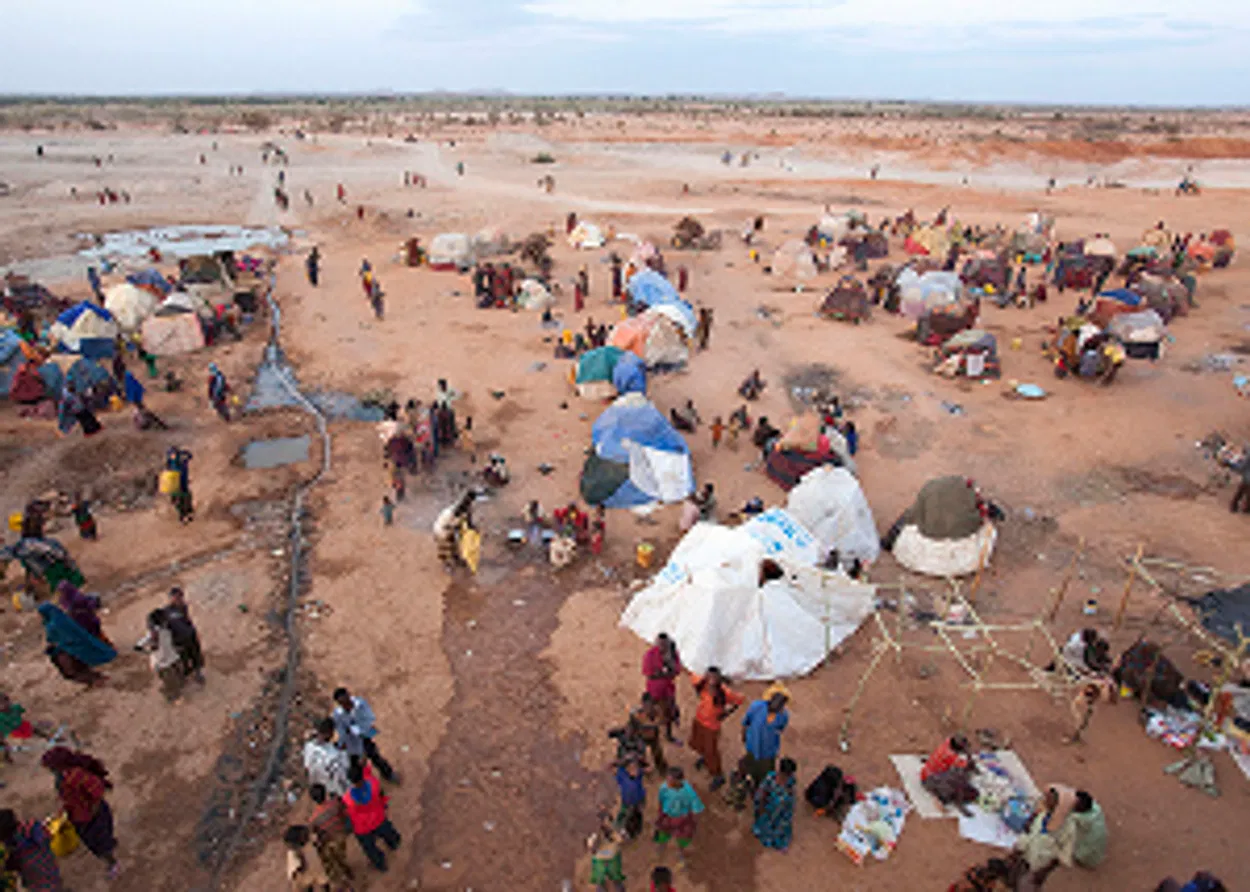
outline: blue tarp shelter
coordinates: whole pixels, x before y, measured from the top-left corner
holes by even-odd
[[[588,503],[613,508],[637,507],[657,502],[676,502],[687,498],[695,488],[688,444],[663,415],[640,393],[630,393],[614,401],[596,421],[592,429],[593,450],[582,471],[581,492]]]
[[[665,313],[671,315],[682,327],[687,336],[693,335],[697,324],[697,318],[693,308],[680,294],[674,285],[658,272],[651,269],[644,269],[630,278],[627,284],[627,290],[632,303],[648,308],[673,308]]]
[[[612,382],[617,392],[622,395],[632,393],[645,394],[647,388],[646,369],[644,361],[634,353],[623,351],[612,372]]]
[[[1100,292],[1098,296],[1112,299],[1129,306],[1140,306],[1143,300],[1140,295],[1126,288],[1118,288]]]
[[[135,286],[156,288],[163,295],[168,295],[172,289],[166,277],[154,268],[149,268],[130,274],[125,278],[128,283]]]

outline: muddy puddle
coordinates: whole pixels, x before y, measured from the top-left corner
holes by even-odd
[[[310,448],[310,436],[300,436],[251,441],[241,451],[240,456],[244,466],[249,469],[268,469],[308,461]]]
[[[301,397],[297,392],[299,385],[294,371],[287,362],[281,350],[270,343],[253,381],[252,391],[244,407],[247,412],[289,407],[306,408],[304,400],[316,407],[328,420],[340,420],[374,422],[382,420],[384,414],[380,408],[362,402],[358,397],[345,392],[308,391]]]

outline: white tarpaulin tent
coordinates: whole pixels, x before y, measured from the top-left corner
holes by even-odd
[[[875,563],[880,551],[880,541],[871,509],[860,485],[853,473],[845,468],[826,465],[810,470],[789,493],[786,510],[797,521],[810,531],[819,544],[823,555],[835,549],[845,563],[857,559],[864,564]]]
[[[875,588],[814,566],[819,551],[815,540],[785,512],[774,508],[738,529],[700,522],[680,541],[669,561],[648,587],[636,594],[622,615],[621,624],[651,642],[662,631],[676,640],[685,664],[699,673],[714,665],[734,678],[762,680],[802,675],[816,668],[839,643],[853,633],[874,608]]]
[[[568,242],[571,247],[582,249],[591,249],[601,247],[605,244],[605,237],[600,227],[593,223],[584,221],[577,224],[568,237]]]
[[[127,283],[120,283],[110,287],[105,291],[104,307],[113,317],[123,331],[130,332],[137,331],[144,320],[156,310],[159,300],[150,290]]]
[[[456,268],[466,268],[472,264],[473,260],[472,245],[468,236],[462,233],[441,233],[432,240],[428,255],[428,262],[431,267],[447,269]]]

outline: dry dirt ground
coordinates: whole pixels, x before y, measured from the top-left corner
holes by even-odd
[[[404,775],[390,807],[405,844],[369,890],[550,890],[587,885],[584,846],[596,805],[613,798],[607,737],[640,691],[643,643],[615,625],[639,572],[631,563],[635,542],[647,538],[666,550],[677,540],[675,512],[665,509],[650,526],[613,512],[604,556],[558,576],[501,543],[530,498],[550,509],[575,495],[582,453],[600,406],[576,400],[535,314],[475,310],[468,278],[397,265],[401,238],[496,225],[515,236],[561,224],[567,212],[663,242],[682,213],[734,233],[751,214],[766,213],[769,245],[803,233],[827,202],[885,217],[912,207],[924,217],[947,205],[960,221],[1014,226],[1036,208],[1058,217],[1060,238],[1106,231],[1125,247],[1158,219],[1183,232],[1239,225],[1246,192],[1228,187],[1181,199],[1158,187],[1190,163],[1170,156],[1135,159],[1113,177],[1139,176],[1124,189],[1085,189],[1096,160],[1006,152],[979,165],[924,142],[883,155],[846,128],[825,142],[816,127],[747,121],[705,129],[679,119],[589,121],[527,132],[448,129],[413,144],[379,134],[286,139],[293,210],[281,215],[269,200],[276,170],[261,165],[256,135],[170,136],[153,131],[0,135],[0,160],[15,194],[0,200],[0,258],[21,261],[71,252],[73,234],[177,222],[281,223],[299,231],[276,280],[285,348],[305,387],[429,398],[440,376],[465,394],[458,413],[473,417],[478,462],[491,450],[507,455],[515,481],[479,511],[487,537],[480,576],[451,579],[437,565],[428,525],[475,466],[459,452],[413,484],[390,529],[378,517],[386,482],[372,425],[332,423],[332,469],[309,499],[312,548],[301,616],[301,698],[293,732],[298,739],[339,683],[369,698],[379,717],[381,746]],[[1039,352],[1044,326],[1072,306],[1071,294],[1031,311],[987,308],[983,321],[1003,346],[1004,379],[1038,382],[1053,393],[1036,404],[1003,400],[1000,385],[959,385],[930,375],[902,320],[880,314],[858,328],[822,321],[812,312],[829,275],[799,291],[763,274],[731,237],[722,251],[668,257],[691,271],[690,298],[716,310],[711,346],[680,373],[653,378],[650,395],[663,411],[691,397],[705,417],[732,411],[736,384],[754,366],[770,384],[755,411],[781,422],[793,408],[782,382],[819,364],[832,370],[862,435],[861,480],[882,528],[933,475],[971,475],[1011,513],[979,601],[995,621],[1035,616],[1084,537],[1080,572],[1054,627],[1062,636],[1083,623],[1078,605],[1093,596],[1107,625],[1123,580],[1122,559],[1136,549],[1244,576],[1246,520],[1227,511],[1231,489],[1194,445],[1213,429],[1250,437],[1229,372],[1194,373],[1183,367],[1250,343],[1250,280],[1242,263],[1201,279],[1198,311],[1174,323],[1168,355],[1157,364],[1131,362],[1110,390],[1054,379]],[[201,355],[173,363],[191,383],[187,392],[152,398],[174,431],[141,437],[118,415],[89,443],[0,409],[3,513],[51,487],[152,480],[167,443],[190,445],[200,515],[186,528],[142,493],[124,510],[103,505],[98,543],[63,536],[110,608],[104,624],[123,652],[104,690],[71,692],[42,657],[37,625],[28,614],[2,613],[4,684],[39,720],[66,722],[117,775],[116,809],[126,875],[110,889],[198,889],[215,819],[239,804],[233,789],[266,744],[263,715],[285,647],[276,619],[285,587],[284,496],[320,459],[277,471],[243,471],[235,456],[248,439],[312,429],[292,410],[221,426],[203,400]],[[1225,754],[1216,758],[1223,797],[1209,800],[1161,773],[1174,754],[1143,735],[1129,706],[1098,712],[1083,746],[1063,746],[1068,707],[1035,693],[983,697],[971,722],[1007,735],[1039,783],[1061,781],[1090,789],[1107,811],[1112,837],[1109,859],[1096,872],[1058,871],[1047,888],[1136,890],[1204,866],[1233,880],[1244,875],[1248,785]],[[897,783],[886,755],[932,748],[966,700],[955,663],[908,656],[878,673],[855,717],[849,754],[835,746],[844,708],[871,653],[868,627],[817,672],[793,683],[793,719],[784,744],[805,780],[832,761],[869,786]],[[712,798],[680,890],[939,889],[991,850],[959,839],[953,822],[912,820],[890,861],[857,869],[833,849],[836,828],[800,809],[790,853],[762,853],[747,824]],[[130,644],[173,580],[187,588],[208,654],[209,683],[170,709]],[[280,826],[307,812],[298,785],[267,803],[222,887],[263,892],[282,888]],[[782,498],[744,448],[714,450],[703,430],[690,438],[699,481],[715,481],[722,506]],[[571,329],[620,314],[608,299],[607,250],[577,254],[560,242],[553,253],[566,296],[578,266],[589,267],[593,295],[582,315],[564,297],[556,311]],[[52,809],[51,783],[22,752],[4,771],[4,802],[32,815]],[[1183,666],[1194,648],[1155,621],[1160,601],[1140,589],[1114,645],[1147,633],[1171,641]],[[265,341],[261,323],[243,342],[211,353],[243,389]],[[374,321],[355,278],[364,257],[374,262],[387,294],[386,320]],[[1239,146],[1195,164],[1234,187],[1247,176]],[[65,865],[76,891],[106,888],[99,867],[81,854]],[[637,843],[625,855],[631,890],[644,888],[654,851]],[[327,259],[319,289],[302,276],[302,251],[316,242]],[[134,203],[104,208],[68,193],[128,188]],[[856,124],[862,138],[906,139],[906,123]],[[749,168],[721,166],[723,149],[759,151]],[[47,281],[55,291],[85,297],[84,281]],[[404,170],[425,174],[428,189],[403,188]],[[548,171],[558,180],[552,196],[534,185]],[[551,169],[528,163],[541,150],[557,157]],[[868,181],[866,168],[886,157],[883,179]],[[739,756],[736,733],[725,731],[727,759]],[[898,577],[887,556],[873,578]],[[1049,175],[1062,179],[1053,195],[1040,189]],[[349,206],[332,197],[343,182]]]

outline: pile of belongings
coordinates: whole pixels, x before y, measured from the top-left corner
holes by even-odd
[[[516,301],[518,306],[524,309],[541,312],[553,306],[554,298],[548,289],[541,281],[531,278],[527,278],[522,281]]]
[[[867,217],[863,212],[853,209],[841,214],[825,214],[815,228],[817,232],[817,242],[827,245],[839,244],[849,236],[867,227]]]
[[[1144,272],[1137,277],[1132,286],[1132,290],[1143,297],[1148,307],[1157,311],[1167,324],[1178,315],[1186,315],[1191,295],[1186,284],[1166,274],[1161,275],[1148,272]]]
[[[52,343],[59,345],[66,351],[101,358],[111,356],[113,352],[114,342],[119,332],[118,324],[109,311],[99,305],[83,300],[58,315],[49,332],[49,338]]]
[[[857,324],[870,316],[870,302],[867,290],[863,282],[854,276],[847,275],[841,278],[821,302],[818,312],[824,318],[852,322]]]
[[[1235,239],[1228,229],[1220,229],[1212,232],[1209,238],[1210,243],[1215,247],[1215,254],[1213,261],[1213,268],[1225,268],[1230,264],[1235,252]]]
[[[568,235],[568,242],[570,246],[579,249],[592,249],[602,247],[606,242],[604,234],[596,224],[581,220]]]
[[[871,791],[851,808],[843,820],[842,828],[836,842],[837,848],[857,865],[862,866],[869,855],[878,860],[886,860],[896,847],[905,825],[906,817],[911,808],[910,802],[902,791],[887,787],[880,787]]]
[[[933,372],[946,377],[964,377],[976,379],[997,378],[1001,373],[996,339],[992,333],[979,329],[968,329],[957,333],[941,344],[938,350],[938,361]]]
[[[987,503],[983,501],[972,481],[960,476],[947,476],[930,480],[920,490],[914,502],[898,519],[882,541],[882,546],[888,549],[903,567],[914,572],[937,577],[956,577],[970,574],[989,563],[997,534]]]
[[[649,642],[663,631],[675,640],[686,666],[699,673],[714,665],[733,678],[764,680],[805,675],[814,669],[874,611],[875,587],[850,579],[845,573],[820,570],[821,549],[810,533],[787,512],[773,508],[734,528],[706,522],[697,523],[679,542],[665,567],[630,601],[619,622]]]
[[[0,329],[0,397],[8,397],[12,402],[22,405],[34,405],[47,398],[57,399],[63,390],[64,374],[56,362],[44,361],[45,355],[40,349],[26,342],[9,329]]]
[[[808,411],[792,419],[786,432],[778,438],[766,457],[765,469],[770,479],[787,491],[792,490],[811,470],[827,465],[846,467],[853,474],[856,469],[844,437],[833,428],[823,429],[820,416],[815,411]]]
[[[1144,300],[1141,295],[1131,290],[1123,288],[1118,288],[1100,292],[1086,315],[1092,323],[1102,328],[1107,327],[1115,316],[1124,313],[1137,312],[1144,308]]]
[[[471,247],[474,258],[478,259],[508,254],[512,249],[512,244],[507,234],[501,228],[492,226],[483,229],[473,236]]]
[[[1122,344],[1110,333],[1079,317],[1074,317],[1064,321],[1057,333],[1054,347],[1056,376],[1062,378],[1070,374],[1089,379],[1100,379],[1105,383],[1110,383],[1118,369],[1126,359],[1127,353]]]
[[[1099,278],[1109,275],[1115,268],[1115,256],[1093,255],[1085,253],[1083,241],[1079,240],[1066,245],[1064,252],[1057,258],[1053,280],[1054,285],[1061,290],[1070,288],[1077,290],[1091,288]]]
[[[442,233],[435,236],[428,251],[428,262],[431,270],[466,272],[474,263],[472,243],[469,237],[462,233]]]
[[[36,313],[40,312],[59,313],[70,307],[70,301],[57,297],[40,284],[31,282],[27,277],[9,273],[4,278],[3,288],[0,292],[0,307],[12,317],[17,318],[24,312]]]
[[[721,233],[717,231],[708,233],[698,220],[690,216],[685,216],[676,224],[672,242],[673,248],[682,249],[715,250],[721,247]]]
[[[903,246],[904,251],[910,255],[941,257],[945,255],[951,244],[951,239],[947,230],[943,227],[926,225],[914,229],[907,237]]]
[[[575,383],[579,396],[586,399],[607,400],[629,393],[646,393],[646,373],[644,361],[636,354],[611,345],[586,351],[578,360],[575,375]]]
[[[694,478],[688,444],[667,418],[641,393],[630,393],[620,397],[605,409],[592,427],[592,449],[583,467],[580,483],[581,495],[588,504],[616,508],[634,508],[653,504],[681,502],[694,492]]]

